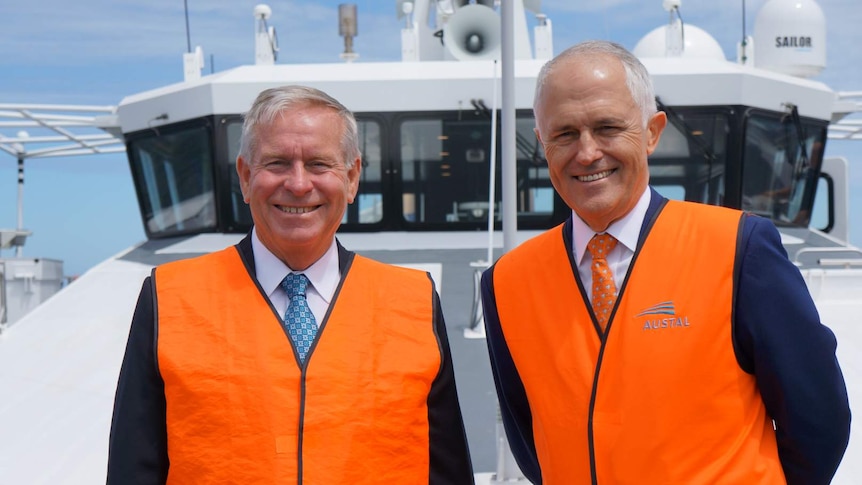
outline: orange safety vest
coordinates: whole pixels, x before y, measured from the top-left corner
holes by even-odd
[[[228,248],[216,253],[160,266],[154,273],[158,312],[157,362],[165,385],[169,469],[168,482],[175,484],[273,483],[286,484],[388,483],[408,484],[429,483],[429,430],[427,397],[442,363],[441,348],[434,329],[433,288],[427,274],[354,256],[303,368],[298,365],[282,322],[245,267],[236,248]]]
[[[741,213],[731,209],[670,201],[661,212],[642,247],[636,253],[620,293],[604,341],[597,331],[586,294],[579,288],[560,226],[531,240],[499,259],[493,273],[493,284],[503,335],[526,391],[532,417],[534,441],[544,484],[598,483],[603,484],[784,484],[772,420],[766,411],[753,376],[739,368],[733,346],[734,265]]]

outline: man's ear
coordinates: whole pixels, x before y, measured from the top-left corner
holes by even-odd
[[[239,179],[241,191],[243,195],[243,200],[247,205],[249,202],[248,188],[250,179],[250,167],[246,160],[241,155],[237,157],[236,164],[236,169]]]
[[[357,157],[353,162],[352,167],[348,171],[348,204],[353,203],[358,192],[358,188],[362,164],[361,157]]]
[[[534,129],[533,130],[538,141],[544,149],[544,144],[542,140],[541,135],[538,129],[534,127]]]
[[[665,112],[659,111],[652,116],[648,122],[647,127],[647,154],[649,155],[653,153],[659,142],[662,133],[667,123],[667,116]]]

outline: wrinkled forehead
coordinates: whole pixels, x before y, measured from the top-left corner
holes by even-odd
[[[543,107],[560,102],[564,99],[580,99],[598,95],[607,96],[609,92],[621,102],[620,96],[632,97],[626,82],[626,74],[621,62],[612,56],[588,54],[584,54],[561,60],[551,68],[537,87],[536,98],[534,102],[534,111],[541,111]]]

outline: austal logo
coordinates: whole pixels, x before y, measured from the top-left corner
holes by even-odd
[[[637,314],[635,318],[647,316],[654,316],[656,317],[646,319],[643,324],[642,331],[676,328],[688,328],[690,324],[687,316],[677,316],[675,312],[673,301],[665,301],[648,308]],[[660,317],[664,315],[668,315],[668,317]]]

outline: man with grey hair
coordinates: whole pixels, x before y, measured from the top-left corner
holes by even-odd
[[[771,221],[727,208],[667,200],[649,186],[648,156],[655,150],[668,118],[657,110],[648,71],[634,56],[617,44],[594,40],[573,47],[551,60],[540,72],[534,101],[535,133],[544,147],[552,185],[573,212],[569,220],[505,254],[482,277],[482,294],[489,351],[504,424],[512,451],[523,472],[534,484],[607,483],[665,484],[669,483],[730,484],[776,483],[823,484],[830,482],[848,443],[850,416],[846,389],[835,354],[836,339],[822,323],[799,271],[789,260]]]
[[[431,277],[425,272],[381,264],[344,249],[334,237],[345,211],[357,194],[361,165],[356,122],[351,112],[327,94],[309,87],[288,86],[262,91],[245,117],[236,168],[245,202],[249,205],[255,226],[239,244],[211,254],[158,266],[145,281],[136,308],[117,389],[109,447],[108,484],[245,483],[371,484],[391,483],[471,484],[473,477],[440,302]]]

